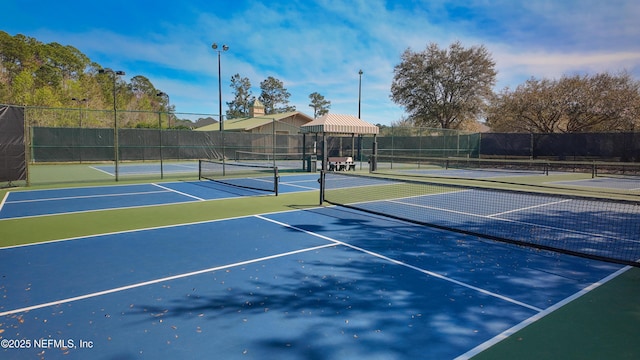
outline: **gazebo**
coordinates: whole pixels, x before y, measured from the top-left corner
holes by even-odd
[[[355,158],[355,135],[374,135],[373,149],[374,155],[377,151],[377,145],[375,138],[379,132],[378,127],[351,115],[335,114],[326,114],[308,123],[301,126],[300,130],[304,137],[308,134],[322,134],[322,170],[327,171],[327,161],[326,134],[351,135],[352,140],[351,153],[352,158]]]

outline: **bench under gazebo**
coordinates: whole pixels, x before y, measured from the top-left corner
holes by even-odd
[[[354,159],[356,158],[355,147],[355,140],[356,136],[369,135],[374,135],[374,155],[376,152],[376,143],[375,138],[379,132],[378,127],[351,115],[337,114],[333,114],[329,113],[301,126],[300,130],[303,135],[303,143],[305,143],[307,133],[308,134],[322,135],[322,147],[321,151],[322,165],[322,170],[348,170],[355,169]],[[351,135],[352,144],[350,156],[342,154],[337,157],[327,157],[326,138],[327,135]],[[304,154],[305,158],[308,154]]]

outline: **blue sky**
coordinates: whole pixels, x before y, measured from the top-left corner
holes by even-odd
[[[136,75],[146,76],[160,90],[168,93],[177,112],[218,114],[218,82],[217,53],[210,48],[213,42],[229,45],[230,50],[222,54],[222,82],[223,102],[232,98],[229,80],[236,73],[251,80],[253,95],[260,95],[259,83],[270,76],[280,79],[291,94],[290,102],[300,111],[312,116],[308,95],[316,91],[332,102],[331,113],[358,115],[358,70],[362,69],[362,118],[372,123],[389,124],[400,119],[405,112],[388,98],[394,70],[404,50],[422,51],[432,42],[443,48],[458,40],[466,47],[484,45],[492,55],[498,73],[496,91],[508,86],[513,88],[529,78],[557,78],[565,74],[627,71],[640,80],[640,3],[636,0],[530,0],[526,1],[496,0],[445,1],[441,0],[274,0],[270,1],[228,0],[167,1],[125,0],[97,1],[4,0],[1,30],[13,35],[20,33],[46,43],[53,42],[76,47],[102,66],[125,71],[127,80]]]

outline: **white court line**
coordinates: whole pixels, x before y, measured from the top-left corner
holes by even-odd
[[[495,217],[511,213],[528,210],[536,208],[554,205],[562,203],[571,201],[570,199],[566,199],[566,200],[557,201],[553,202],[545,203],[531,206],[522,208],[519,208],[499,213],[492,214],[488,215],[485,216],[490,217]]]
[[[153,183],[150,184],[165,190],[163,191],[151,191],[145,192],[123,193],[115,194],[93,195],[70,197],[50,198],[46,199],[26,200],[10,201],[7,203],[19,203],[34,202],[56,200],[76,199],[85,198],[94,198],[116,196],[139,195],[168,192],[172,192],[193,198],[199,201],[211,201],[229,199],[239,198],[243,196],[223,198],[225,199],[204,199],[184,193]],[[129,209],[142,208],[156,206],[163,206],[187,203],[183,201],[184,202],[176,202],[156,204],[146,205],[140,205],[112,208],[105,208],[85,210],[67,212],[53,213],[4,218],[0,218],[1,221],[16,219],[22,219],[40,217],[82,213],[115,210]],[[115,186],[129,186],[127,185],[112,185]],[[8,192],[5,196],[5,199],[8,195]],[[95,188],[99,188],[102,186],[98,186]]]
[[[198,169],[198,168],[197,164],[182,164],[170,163],[168,164],[164,164],[165,167],[168,166],[182,167],[186,169],[187,170],[192,170],[197,171]]]
[[[5,195],[0,203],[0,211],[2,211],[2,209],[9,195],[10,191],[7,191],[5,194]]]
[[[507,330],[487,341],[479,345],[465,353],[455,358],[455,360],[464,360],[469,359],[483,351],[491,347],[512,335],[518,331],[535,322],[573,301],[602,285],[610,281],[630,269],[632,268],[628,266],[621,269],[599,281],[594,283],[571,296],[570,296],[539,313],[527,319],[513,327]]]
[[[93,166],[89,166],[89,168],[93,169],[106,174],[110,176],[115,177],[115,174],[109,172],[98,168]]]
[[[313,182],[317,182],[319,178],[319,176],[316,178],[312,178],[300,180],[293,180],[287,181],[287,175],[280,177],[280,180],[281,178],[283,184],[290,184],[301,183],[305,183],[313,181]]]
[[[341,245],[367,254],[390,262],[422,273],[446,281],[462,286],[480,293],[500,299],[541,313],[543,310],[539,308],[502,295],[462,282],[437,273],[414,266],[365,249],[319,234],[309,231],[284,223],[258,215],[254,216],[258,218],[270,222],[295,230],[329,241],[335,244]]]
[[[36,199],[22,200],[8,201],[8,203],[13,204],[23,203],[38,202],[55,201],[66,200],[83,199],[100,198],[107,197],[130,196],[149,194],[160,193],[165,193],[168,191],[144,191],[142,192],[121,193],[113,194],[98,194],[90,195],[74,196],[51,198],[44,198]]]
[[[239,262],[200,270],[152,280],[101,291],[88,294],[35,305],[27,307],[1,312],[0,317],[58,305],[101,296],[114,293],[160,283],[188,277],[235,267],[292,255],[335,246],[333,243],[314,247],[297,250],[259,258]]]
[[[156,204],[146,205],[140,205],[124,207],[103,208],[97,209],[74,211],[42,214],[36,215],[21,216],[17,217],[0,218],[0,222],[3,221],[8,221],[18,219],[23,219],[43,217],[47,217],[63,215],[76,214],[86,213],[107,211],[122,210],[142,208],[150,207],[163,206],[168,206],[191,203],[197,200],[186,200],[186,201],[167,203]],[[229,199],[240,198],[241,196],[236,197],[232,197],[221,199],[217,199],[205,200],[208,201],[216,201],[220,200]]]
[[[546,225],[526,222],[515,220],[500,218],[493,215],[483,215],[458,211],[424,205],[415,204],[394,200],[387,200],[388,202],[428,209],[468,216],[494,220],[530,226],[564,232],[582,235],[585,236],[612,239],[618,241],[622,240],[632,242],[639,242],[635,240],[623,239],[615,236],[611,236],[595,233],[591,233],[574,230]]]
[[[172,192],[188,197],[201,201],[205,201],[205,199],[188,194],[180,191],[163,186],[155,183],[151,183],[151,185],[164,189],[170,192]]]
[[[23,193],[54,192],[62,190],[66,191],[72,189],[98,189],[116,187],[136,187],[148,185],[144,183],[140,184],[115,183],[108,185],[74,186],[57,188],[30,190],[32,189],[24,189],[13,191],[15,193]],[[172,181],[166,183],[182,183],[182,181]]]
[[[280,185],[286,185],[292,187],[308,190],[318,190],[319,187],[313,187],[298,185],[294,183],[296,182],[281,182]],[[307,182],[312,180],[308,180],[304,182]]]
[[[101,233],[60,239],[48,240],[39,242],[15,245],[0,247],[0,251],[6,249],[18,248],[25,247],[38,246],[61,242],[72,241],[106,236],[131,233],[153,230],[195,225],[210,223],[214,223],[229,220],[241,219],[250,217],[253,215],[245,215],[239,216],[217,219],[197,221],[193,222],[181,223],[150,227]],[[276,214],[300,211],[298,210],[286,210],[284,211],[279,211],[268,213],[266,214]],[[322,207],[318,207],[316,208],[309,208],[308,210],[320,208]],[[211,202],[216,200],[207,200]],[[150,206],[156,206],[155,204]],[[147,207],[146,205],[141,207]]]

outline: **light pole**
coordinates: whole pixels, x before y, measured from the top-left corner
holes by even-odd
[[[167,126],[169,129],[171,125],[170,122],[171,117],[170,108],[170,100],[169,95],[163,92],[159,92],[155,95],[158,97],[162,98],[166,100],[165,107],[166,107],[167,119]]]
[[[230,48],[226,45],[222,45],[221,51],[218,48],[217,42],[212,44],[212,49],[218,53],[218,80],[219,90],[219,127],[221,139],[222,152],[223,172],[223,177],[225,174],[225,165],[224,167],[225,159],[225,152],[224,131],[224,127],[222,111],[222,107],[221,72],[221,52],[226,51]]]
[[[161,179],[165,178],[164,177],[163,164],[163,154],[162,150],[163,145],[162,138],[162,130],[161,111],[159,111],[158,114],[159,141],[159,147],[160,167]],[[167,104],[168,129],[170,126],[170,114],[168,110],[169,108],[169,95],[163,92],[159,92],[155,95],[162,98],[166,98]]]
[[[115,180],[118,181],[119,177],[118,165],[119,161],[118,137],[117,114],[116,89],[116,82],[117,76],[125,75],[125,71],[115,71],[109,68],[104,69],[99,69],[97,73],[104,74],[108,74],[112,75],[113,83],[113,101],[114,123],[114,147],[115,169]]]
[[[358,75],[359,73],[359,86],[358,105],[358,117],[360,120],[361,116],[361,83],[363,72],[362,70],[359,70]]]
[[[361,86],[363,71],[360,69],[358,73],[359,75],[359,84],[358,105],[358,119],[362,118],[361,117]],[[358,135],[358,156],[360,164],[360,170],[362,167],[362,153],[361,149],[362,145],[362,135]]]
[[[218,63],[219,97],[219,119],[220,131],[223,131],[224,129],[222,110],[222,103],[221,82],[221,52],[226,51],[230,48],[226,45],[222,45],[222,49],[218,51],[218,47],[217,43],[212,43],[212,47],[218,54]]]
[[[74,97],[71,100],[76,102],[79,112],[79,126],[81,129],[82,125],[82,114],[81,107],[80,103],[85,102],[83,103],[87,103],[88,99],[86,98],[79,99]]]

